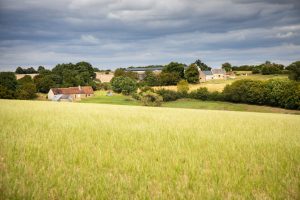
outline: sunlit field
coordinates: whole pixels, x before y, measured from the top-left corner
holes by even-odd
[[[190,84],[189,87],[190,91],[196,90],[197,89],[201,87],[206,87],[210,92],[217,91],[222,92],[224,88],[227,84],[230,84],[237,80],[245,79],[258,80],[263,80],[261,81],[268,80],[274,78],[280,78],[287,79],[287,75],[269,75],[251,74],[251,72],[244,71],[243,73],[246,74],[244,73],[250,74],[246,76],[244,75],[236,76],[236,78],[234,79],[230,79],[224,80],[222,79],[210,80],[206,82],[198,84]],[[161,86],[157,87],[152,87],[155,89],[159,89],[163,88],[173,90],[177,90],[177,86]]]
[[[0,191],[1,199],[299,199],[300,169],[300,117],[296,115],[204,110],[112,105],[46,102],[40,101],[18,101],[0,100]]]

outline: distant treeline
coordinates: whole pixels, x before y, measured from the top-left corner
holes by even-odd
[[[84,62],[79,62],[75,64],[71,63],[65,64],[59,64],[55,66],[52,70],[45,69],[44,67],[40,66],[37,71],[32,70],[32,67],[25,70],[26,72],[39,73],[33,79],[28,75],[27,75],[17,81],[16,79],[15,73],[11,72],[0,72],[0,98],[11,99],[31,99],[36,96],[36,92],[47,93],[50,88],[56,87],[60,87],[85,86],[91,86],[96,90],[96,75],[94,69],[90,63]],[[21,68],[17,68],[18,72],[21,72]],[[25,73],[23,68],[22,72]]]

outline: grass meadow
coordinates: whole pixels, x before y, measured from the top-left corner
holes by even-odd
[[[255,112],[279,113],[296,114],[300,115],[300,110],[290,110],[279,108],[267,106],[263,106],[244,104],[216,101],[204,101],[192,99],[180,99],[176,101],[166,102],[162,102],[162,107],[179,108],[201,109],[216,110],[242,111]],[[83,99],[78,103],[89,103],[106,104],[123,105],[142,106],[142,102],[134,99],[130,96],[126,96],[121,94],[116,94],[115,92],[113,96],[106,96],[107,91],[95,91],[95,96]]]
[[[64,103],[37,101],[0,100],[0,199],[300,199],[300,117],[296,115],[263,113],[167,108],[97,104]]]

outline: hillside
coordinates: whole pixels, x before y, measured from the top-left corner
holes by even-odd
[[[18,101],[0,100],[0,189],[1,199],[148,199],[254,199],[299,199],[300,161],[300,117],[296,115],[246,112],[197,110],[191,109],[161,108],[96,104],[80,104],[34,101]]]

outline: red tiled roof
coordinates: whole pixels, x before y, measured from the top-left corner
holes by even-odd
[[[73,94],[94,94],[94,92],[91,86],[84,86],[80,87],[76,87],[62,88],[51,88],[52,92],[53,90],[54,95],[60,94],[64,94],[68,95]]]

